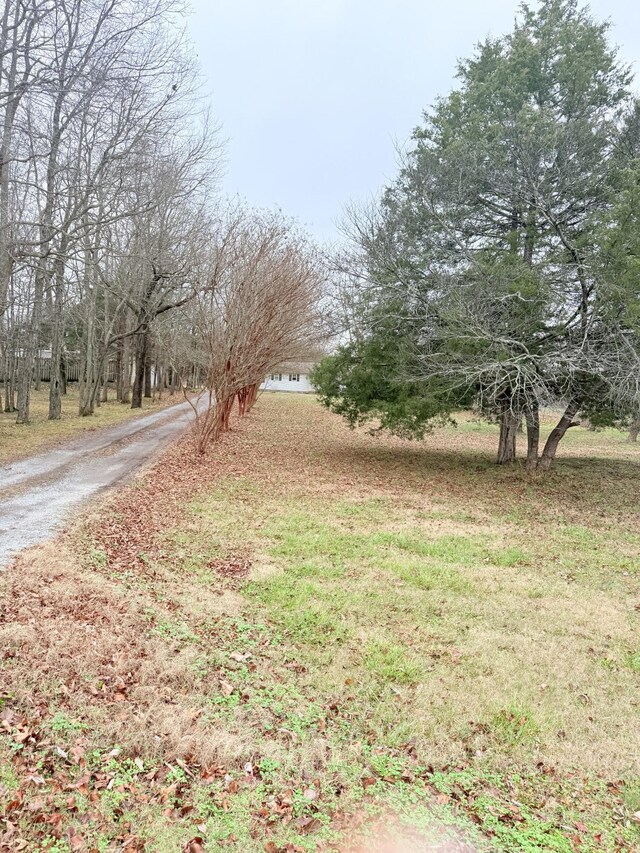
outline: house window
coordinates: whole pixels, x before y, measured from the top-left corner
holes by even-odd
[[[282,381],[282,374],[271,374],[270,377],[271,381]]]
[[[300,381],[300,374],[296,373],[290,373],[289,376],[289,381],[293,381],[297,382]]]

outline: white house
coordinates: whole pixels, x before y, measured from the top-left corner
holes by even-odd
[[[302,393],[312,393],[314,389],[309,379],[309,375],[315,364],[314,362],[284,362],[275,368],[266,378],[260,386],[260,390],[271,391],[284,391]]]

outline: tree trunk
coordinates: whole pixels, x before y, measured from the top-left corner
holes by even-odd
[[[165,378],[165,369],[160,363],[156,362],[155,383],[155,392],[157,392],[158,400],[162,401],[162,394],[164,386]]]
[[[123,390],[123,346],[124,344],[121,338],[117,343],[115,367],[116,397],[116,402],[122,402]]]
[[[43,368],[43,362],[40,356],[39,348],[36,352],[34,359],[34,375],[33,382],[35,391],[40,391],[41,389],[42,374]]]
[[[259,387],[258,383],[254,383],[248,390],[248,397],[246,405],[246,413],[249,413],[256,401]]]
[[[134,382],[131,400],[131,409],[142,408],[142,402],[145,380],[147,353],[147,331],[144,327],[136,337],[135,356],[135,367]]]
[[[62,362],[63,329],[64,269],[64,262],[62,258],[66,249],[66,238],[62,239],[60,256],[55,263],[54,274],[52,340],[49,392],[49,406],[48,419],[53,420],[60,419],[62,406],[61,400],[62,386],[61,368]]]
[[[0,37],[2,60],[3,117],[0,141],[0,319],[7,309],[7,297],[11,283],[13,263],[11,248],[11,235],[14,229],[10,206],[11,189],[10,184],[10,170],[12,161],[14,126],[20,101],[27,89],[28,80],[25,74],[21,81],[18,68],[20,19],[24,11],[20,4],[5,3],[0,24]]]
[[[104,297],[104,323],[103,346],[103,359],[101,377],[101,391],[98,397],[99,402],[108,402],[109,362],[109,342],[111,331],[109,297],[109,291],[105,288]]]
[[[628,438],[628,442],[636,443],[638,440],[638,436],[640,433],[640,418],[637,418],[632,421],[629,432]]]
[[[65,356],[63,351],[61,358],[60,376],[61,380],[61,392],[64,397],[67,393],[67,364]]]
[[[27,357],[26,353],[24,353],[18,364],[17,387],[17,414],[16,423],[21,424],[29,424],[30,404],[31,374],[32,359]]]
[[[7,346],[5,351],[3,354],[3,388],[5,395],[5,404],[1,402],[2,398],[0,398],[0,413],[9,411],[8,406],[9,402],[8,398],[9,386],[9,344],[7,339]]]
[[[540,433],[539,408],[537,400],[532,400],[525,405],[525,415],[527,430],[527,457],[526,466],[527,470],[535,470],[538,464]]]
[[[148,351],[146,354],[144,369],[144,398],[152,398],[152,365],[150,357]]]
[[[48,420],[56,420],[61,418],[61,387],[62,383],[61,378],[61,364],[62,342],[61,324],[57,316],[57,309],[53,309],[56,311],[56,316],[54,320],[52,338],[52,348],[49,395],[49,407]]]
[[[542,470],[549,470],[556,455],[557,447],[569,428],[579,425],[574,419],[579,410],[579,401],[571,400],[557,425],[550,433],[539,461],[539,468]]]
[[[500,401],[500,430],[499,445],[497,459],[497,464],[512,464],[516,458],[516,435],[518,426],[520,419],[520,412],[514,410],[514,402],[511,394],[504,394]]]
[[[122,352],[122,385],[120,402],[124,404],[129,404],[130,400],[132,364],[131,363],[131,353],[130,338],[125,338],[124,340]]]
[[[240,417],[243,417],[246,411],[246,406],[248,394],[248,388],[243,388],[237,393],[238,405],[238,413]]]
[[[18,360],[17,375],[17,413],[16,424],[28,424],[30,415],[30,395],[37,340],[37,321],[34,306],[26,336],[20,348],[21,354]]]
[[[22,357],[18,366],[18,412],[16,422],[20,424],[28,424],[30,413],[30,391],[39,343],[39,333],[41,321],[42,301],[45,289],[45,261],[42,257],[35,276],[34,302],[25,342],[22,348]]]
[[[12,413],[16,411],[15,386],[15,359],[11,351],[7,377],[5,380],[5,406],[4,411],[8,413]]]
[[[93,395],[95,362],[94,349],[94,315],[90,311],[87,315],[85,335],[85,344],[83,356],[83,360],[80,365],[79,386],[79,415],[83,417],[93,415],[94,411],[94,393]]]

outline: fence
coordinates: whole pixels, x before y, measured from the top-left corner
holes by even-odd
[[[38,357],[35,362],[33,372],[33,378],[34,380],[39,376],[40,381],[49,382],[51,378],[51,365],[52,361],[50,357]],[[67,382],[75,382],[79,381],[80,375],[80,363],[78,359],[70,359],[64,361],[62,368],[65,374]],[[116,362],[113,360],[108,362],[107,369],[107,377],[109,382],[116,382]],[[6,360],[0,363],[0,382],[5,382],[6,366]],[[18,367],[22,357],[15,357],[14,362],[14,377],[18,372]]]

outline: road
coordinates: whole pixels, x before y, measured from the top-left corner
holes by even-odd
[[[125,480],[161,450],[182,434],[193,419],[193,408],[186,402],[114,427],[102,429],[42,454],[0,467],[0,567],[7,564],[18,551],[48,539],[69,516],[71,510],[103,490]]]

